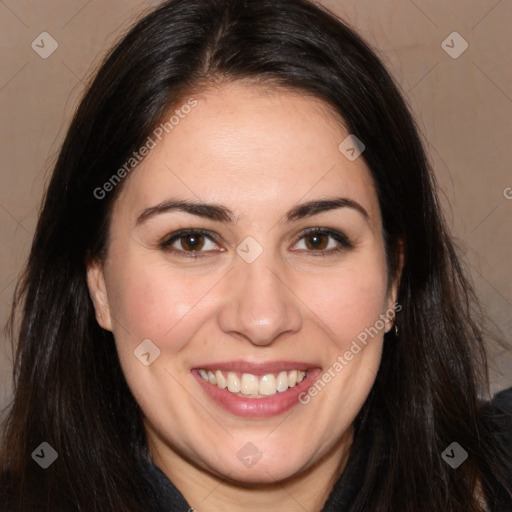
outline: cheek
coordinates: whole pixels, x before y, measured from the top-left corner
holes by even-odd
[[[308,287],[311,299],[311,308],[325,325],[324,331],[330,337],[329,352],[323,374],[319,379],[322,383],[309,389],[309,394],[304,400],[316,400],[330,431],[335,435],[339,428],[347,428],[362,406],[372,387],[380,364],[384,331],[381,315],[387,311],[387,275],[385,263],[377,258],[354,266],[340,268],[340,271],[320,280],[311,280]],[[331,391],[325,392],[321,391],[325,385]],[[340,415],[340,404],[343,404],[343,414]]]
[[[367,328],[374,326],[379,319],[379,315],[385,312],[387,307],[387,275],[385,266],[374,260],[360,265],[343,268],[324,277],[316,279],[309,279],[305,292],[309,298],[308,303],[314,313],[328,326],[332,339],[340,349],[344,348],[354,340],[362,332]]]
[[[116,339],[126,344],[127,337],[131,341],[127,344],[138,343],[142,340],[148,338],[160,344],[165,340],[166,350],[178,351],[186,342],[182,336],[178,337],[171,335],[178,330],[182,330],[184,325],[189,323],[196,313],[194,309],[212,286],[212,278],[205,275],[201,277],[188,275],[184,272],[171,271],[163,263],[128,257],[120,266],[109,284],[111,311],[114,322]],[[182,322],[185,318],[188,322]]]

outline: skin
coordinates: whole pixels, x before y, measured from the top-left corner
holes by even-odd
[[[277,417],[250,419],[233,415],[212,402],[189,370],[202,364],[233,360],[260,361],[291,360],[308,362],[327,371],[360,334],[396,303],[397,280],[388,280],[379,204],[371,176],[362,158],[350,162],[337,148],[349,133],[322,101],[283,89],[272,91],[238,81],[195,94],[198,104],[153,150],[125,182],[113,210],[106,259],[88,264],[88,283],[100,326],[113,332],[126,380],[143,411],[148,443],[154,460],[197,511],[307,510],[320,511],[338,471],[342,470],[352,442],[352,423],[372,387],[380,363],[384,332],[393,326],[389,319],[382,330],[306,405],[300,405]],[[220,222],[177,211],[162,212],[137,225],[137,218],[144,210],[171,198],[221,204],[233,211],[233,223]],[[185,228],[202,228],[218,235],[219,243],[205,239],[202,251],[206,256],[197,259],[176,255],[161,248],[159,242],[172,232]],[[286,224],[285,212],[303,202],[340,196],[356,201],[368,212],[368,218],[353,208],[338,208]],[[354,246],[321,257],[300,236],[306,228],[329,228],[345,233]],[[160,349],[160,356],[146,367],[132,353],[148,337]],[[262,246],[263,252],[253,263],[247,263],[235,250],[248,235]],[[236,454],[249,441],[263,454],[258,463],[246,468]],[[340,244],[327,235],[321,248],[328,250]],[[178,239],[172,246],[178,250],[188,250]]]

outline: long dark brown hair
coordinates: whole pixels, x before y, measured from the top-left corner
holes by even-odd
[[[377,379],[357,419],[356,435],[373,428],[386,442],[374,448],[355,502],[345,512],[475,512],[483,510],[474,491],[479,487],[491,504],[497,492],[511,497],[510,462],[492,440],[492,428],[479,399],[490,396],[480,310],[441,215],[433,177],[416,126],[397,87],[375,53],[353,31],[326,10],[304,0],[169,0],[137,23],[108,55],[77,109],[61,149],[46,193],[26,269],[17,288],[9,330],[15,346],[14,397],[5,420],[1,459],[0,494],[9,511],[74,510],[93,512],[144,511],[148,501],[148,485],[137,471],[137,463],[148,454],[140,409],[130,392],[120,366],[112,335],[98,326],[86,282],[85,259],[100,257],[106,246],[111,208],[123,182],[101,200],[94,193],[138,150],[178,100],[213,83],[243,79],[257,84],[298,90],[327,102],[342,118],[348,130],[366,144],[363,157],[372,174],[381,208],[390,275],[395,275],[397,240],[403,240],[405,260],[399,290],[398,338],[392,331],[385,335],[383,357]],[[466,462],[455,471],[445,463],[440,453],[455,440],[470,454]],[[44,471],[30,457],[42,442],[47,442],[58,452],[58,460]]]

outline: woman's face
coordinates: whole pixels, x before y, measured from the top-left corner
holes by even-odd
[[[324,461],[330,453],[343,454],[351,425],[371,389],[380,363],[384,332],[393,324],[386,316],[395,302],[396,285],[388,282],[380,210],[371,177],[361,157],[354,160],[350,148],[343,153],[338,147],[349,135],[321,101],[283,90],[271,92],[246,84],[229,84],[196,96],[197,106],[181,110],[179,121],[161,141],[153,135],[156,145],[139,167],[127,179],[113,209],[107,255],[104,262],[89,265],[88,280],[100,325],[113,332],[121,364],[131,391],[142,409],[149,443],[156,462],[189,465],[242,482],[268,482],[287,478]],[[186,235],[174,236],[180,230],[203,230]],[[176,201],[190,206],[173,207]]]

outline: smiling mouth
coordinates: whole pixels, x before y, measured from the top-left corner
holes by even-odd
[[[267,398],[286,391],[298,385],[306,378],[308,371],[300,370],[283,371],[275,373],[270,373],[262,375],[257,375],[249,373],[243,373],[228,371],[199,369],[198,372],[203,380],[221,389],[225,389],[234,395],[243,398]]]

